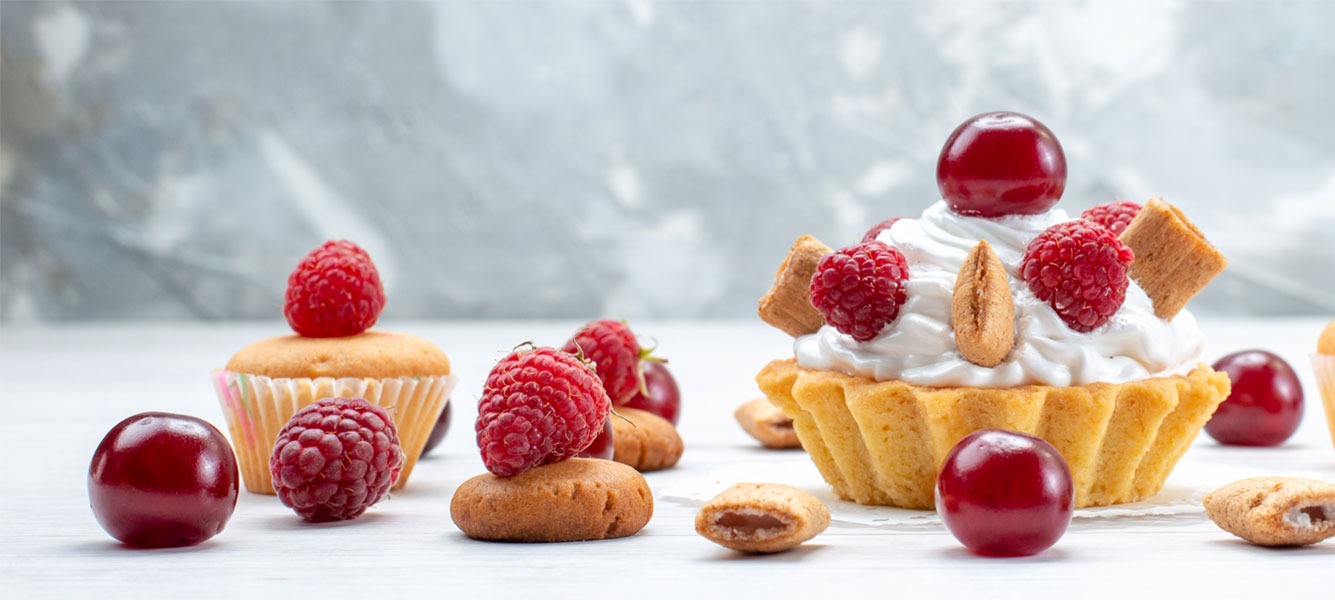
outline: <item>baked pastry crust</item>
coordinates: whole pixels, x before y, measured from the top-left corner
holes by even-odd
[[[837,372],[802,368],[792,358],[770,362],[756,377],[759,388],[792,419],[799,438],[823,476],[840,497],[863,504],[932,509],[936,474],[948,451],[967,434],[981,428],[1001,428],[1034,435],[1052,443],[1067,461],[1072,474],[1077,508],[1139,501],[1160,491],[1169,473],[1230,390],[1229,377],[1202,364],[1186,375],[1154,378],[1122,384],[1098,383],[1073,387],[1025,386],[1012,388],[928,387],[897,381],[878,382]]]
[[[370,331],[354,336],[339,338],[310,338],[293,335],[273,337],[252,344],[237,352],[228,362],[225,370],[277,378],[315,378],[328,377],[383,378],[410,376],[434,376],[450,374],[451,365],[448,357],[439,347],[427,340],[413,335],[383,331]]]

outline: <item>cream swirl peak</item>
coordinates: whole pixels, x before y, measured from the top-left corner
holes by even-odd
[[[1168,322],[1155,316],[1151,300],[1141,287],[1131,280],[1124,304],[1108,323],[1085,334],[1070,329],[1049,305],[1037,298],[1015,272],[1029,242],[1050,226],[1071,220],[1065,211],[1056,208],[1034,215],[1016,215],[992,218],[962,216],[951,211],[943,201],[929,207],[919,219],[901,219],[877,238],[903,252],[910,267],[906,301],[897,320],[889,324],[876,338],[862,344],[828,326],[794,341],[797,363],[810,369],[829,369],[880,380],[894,379],[927,386],[1009,387],[1028,384],[1059,386],[1082,385],[1096,382],[1121,383],[1162,375],[1182,374],[1194,366],[1204,339],[1193,317],[1184,310]],[[1015,301],[1016,344],[1009,356],[996,367],[981,367],[965,360],[956,347],[951,320],[951,302],[958,270],[978,240],[987,240],[1005,267]]]

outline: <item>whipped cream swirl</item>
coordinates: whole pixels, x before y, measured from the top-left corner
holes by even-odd
[[[1184,310],[1169,322],[1155,316],[1150,298],[1133,279],[1128,287],[1124,304],[1108,323],[1086,334],[1071,330],[1048,304],[1037,298],[1017,276],[1018,265],[1029,242],[1048,227],[1071,219],[1059,208],[1036,215],[1017,215],[993,219],[962,216],[951,212],[942,201],[926,209],[920,219],[901,219],[877,238],[903,252],[910,268],[906,303],[900,307],[899,317],[873,339],[863,344],[829,326],[795,340],[796,362],[805,368],[834,370],[879,380],[900,380],[924,386],[1008,387],[1030,384],[1069,386],[1098,382],[1121,383],[1189,372],[1202,349],[1203,337],[1193,317]],[[978,240],[987,240],[1005,267],[1015,301],[1016,345],[1005,361],[994,367],[981,367],[965,360],[956,347],[951,320],[951,303],[958,270]]]

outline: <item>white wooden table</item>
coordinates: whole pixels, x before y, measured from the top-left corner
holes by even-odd
[[[640,335],[657,338],[684,392],[681,432],[688,448],[678,468],[646,476],[657,497],[654,518],[632,538],[599,542],[524,545],[477,542],[463,536],[449,519],[449,499],[458,483],[484,471],[471,434],[476,401],[485,373],[504,352],[524,340],[557,345],[579,324],[574,322],[383,323],[430,338],[449,353],[462,380],[454,395],[454,423],[443,445],[417,466],[409,487],[350,523],[315,526],[304,523],[272,497],[244,493],[225,532],[196,548],[129,551],[101,531],[87,506],[86,473],[93,451],[109,427],[139,411],[160,410],[198,415],[225,429],[207,375],[250,341],[285,332],[285,324],[68,326],[45,328],[6,327],[0,334],[0,591],[5,598],[134,597],[353,597],[374,598],[775,597],[869,595],[880,598],[967,597],[1174,597],[1200,599],[1231,597],[1328,597],[1335,582],[1335,540],[1303,549],[1272,550],[1249,546],[1218,529],[1200,514],[1077,520],[1055,547],[1036,557],[1002,560],[973,557],[939,526],[878,526],[836,521],[827,532],[795,551],[773,556],[743,556],[718,547],[695,534],[692,521],[699,504],[680,492],[702,482],[725,485],[716,475],[761,466],[757,473],[812,471],[803,452],[763,450],[740,430],[730,415],[739,402],[758,395],[751,377],[769,359],[791,354],[789,339],[757,322],[632,322]],[[1299,434],[1279,449],[1222,448],[1202,434],[1179,469],[1315,475],[1335,482],[1335,456],[1307,359],[1324,319],[1292,320],[1202,320],[1208,342],[1204,360],[1247,347],[1265,347],[1287,358],[1301,374],[1307,394],[1307,415]]]

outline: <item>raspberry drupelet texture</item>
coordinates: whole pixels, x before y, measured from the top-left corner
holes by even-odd
[[[1037,236],[1028,246],[1019,266],[1019,276],[1039,299],[1048,303],[1071,329],[1080,332],[1089,332],[1105,324],[1124,303],[1126,290],[1129,284],[1128,269],[1135,255],[1108,228],[1093,222],[1081,219],[1054,225]]]
[[[861,342],[866,342],[876,337],[884,327],[898,317],[900,307],[906,300],[905,285],[910,275],[905,257],[896,249],[878,241],[872,241],[846,247],[825,256],[819,262],[811,283],[810,294],[811,303],[824,317],[827,324]]]
[[[589,323],[580,328],[561,348],[565,352],[582,356],[593,361],[599,378],[614,405],[623,405],[634,397],[643,382],[643,377],[640,362],[643,353],[635,336],[626,323],[611,319],[601,319]]]
[[[549,347],[518,349],[500,360],[488,375],[479,404],[476,425],[477,441],[484,464],[491,473],[501,477],[513,476],[540,465],[569,459],[588,447],[603,430],[611,402],[594,369],[574,355]]]
[[[278,434],[270,462],[270,469],[275,490],[283,504],[292,508],[306,521],[321,522],[355,518],[384,497],[398,478],[404,458],[394,422],[385,410],[360,398],[329,398],[320,400],[296,413]]]
[[[884,220],[870,228],[864,235],[860,242],[868,242],[875,241],[882,232],[892,227],[894,223],[895,223],[901,219],[900,217],[893,217]]]
[[[1127,201],[1115,201],[1094,206],[1082,213],[1081,218],[1095,222],[1107,228],[1116,235],[1120,235],[1140,211],[1142,207],[1138,203]]]
[[[311,252],[301,260],[289,277],[285,300],[284,313],[293,330],[303,337],[342,337],[360,334],[373,326],[385,305],[385,293],[379,274],[369,255],[357,245],[345,240],[331,240]]]

